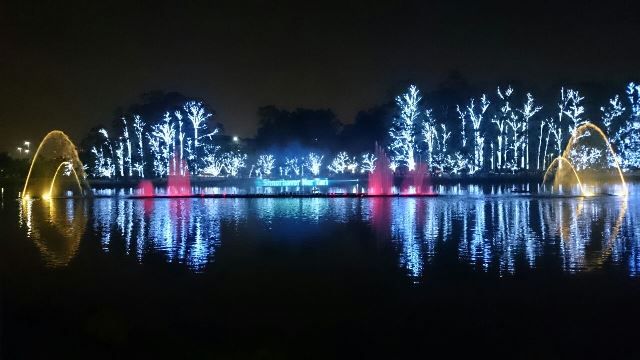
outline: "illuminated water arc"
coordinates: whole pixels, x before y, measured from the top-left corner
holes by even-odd
[[[66,161],[62,161],[58,166],[55,172],[49,188],[48,196],[50,199],[53,195],[53,190],[55,183],[56,180],[60,170],[62,167],[69,164],[70,163]],[[80,181],[76,172],[72,165],[71,167],[70,167],[74,175],[77,185],[78,185],[79,193],[81,196],[83,194],[83,190]]]
[[[559,162],[563,161],[567,163],[570,167],[578,183],[579,187],[580,190],[583,195],[590,195],[590,193],[585,191],[581,182],[580,178],[575,169],[569,160],[563,156],[558,156],[551,162],[544,175],[543,179],[543,183],[546,183],[548,177],[551,169],[556,162],[558,162],[558,167],[559,169],[561,163]]]
[[[72,151],[71,156],[71,161],[76,161],[76,164],[79,164],[81,171],[81,176],[88,189],[88,184],[86,184],[86,177],[82,168],[82,163],[79,158],[77,151],[73,143],[65,133],[59,130],[53,130],[46,134],[42,141],[40,143],[35,153],[31,162],[26,180],[21,195],[22,198],[29,198],[30,196],[27,191],[33,170],[34,166],[43,147],[48,141],[50,139],[54,137],[59,137],[70,146]],[[74,173],[79,183],[80,181],[77,173],[74,168]]]
[[[586,122],[576,128],[572,136],[569,140],[561,157],[567,158],[574,143],[578,135],[588,129],[592,129],[596,131],[601,137],[605,142],[610,153],[613,158],[615,166],[622,183],[624,192],[623,195],[628,195],[628,188],[622,172],[618,158],[612,146],[605,133],[597,126],[590,122]]]

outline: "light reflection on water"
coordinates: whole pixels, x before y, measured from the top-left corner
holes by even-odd
[[[492,189],[489,196],[481,196],[485,192],[472,187],[462,196],[456,195],[462,188],[455,188],[446,195],[435,198],[297,198],[221,199],[208,198],[162,199],[128,199],[120,197],[83,200],[21,201],[19,225],[40,251],[46,264],[55,267],[68,265],[77,254],[80,241],[97,238],[104,253],[119,251],[141,263],[160,254],[167,262],[183,264],[198,273],[215,264],[218,250],[227,241],[232,241],[239,235],[250,238],[254,243],[284,240],[303,242],[312,238],[333,239],[345,229],[364,225],[371,241],[389,245],[400,268],[415,281],[429,278],[429,271],[437,271],[435,264],[462,264],[475,271],[491,273],[500,276],[541,269],[571,273],[612,269],[637,277],[640,270],[640,225],[633,197],[553,198],[506,195],[501,189]],[[343,241],[355,241],[346,237]]]

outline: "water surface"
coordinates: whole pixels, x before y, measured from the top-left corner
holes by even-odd
[[[336,356],[346,347],[356,355],[384,353],[394,356],[426,351],[455,338],[501,353],[566,351],[570,353],[603,350],[590,343],[590,338],[617,342],[619,351],[629,355],[632,335],[626,332],[640,317],[636,306],[640,296],[640,217],[635,185],[629,196],[557,197],[510,193],[503,187],[449,187],[437,198],[389,198],[129,199],[124,196],[79,200],[67,199],[19,201],[4,194],[0,222],[5,235],[1,240],[3,283],[2,351],[7,355],[78,354],[99,352],[109,354],[158,354],[254,357]],[[581,345],[575,350],[566,346],[568,340]],[[59,347],[71,336],[73,347]],[[24,347],[36,340],[42,347]],[[498,338],[506,340],[500,347],[495,342]]]

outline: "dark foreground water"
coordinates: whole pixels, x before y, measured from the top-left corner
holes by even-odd
[[[583,357],[632,358],[640,353],[637,324],[640,319],[640,210],[636,186],[629,197],[556,198],[474,188],[451,190],[436,198],[339,199],[176,199],[132,200],[118,197],[83,200],[20,201],[4,192],[0,213],[0,255],[1,285],[0,342],[2,358],[56,358],[73,355],[88,358],[148,358],[154,356],[182,358],[299,358],[372,357],[402,358],[414,353],[434,357],[443,350],[452,356],[470,352],[475,357]]]

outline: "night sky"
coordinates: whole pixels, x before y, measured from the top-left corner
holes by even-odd
[[[640,78],[640,13],[633,1],[581,2],[577,5],[539,1],[526,4],[517,1],[491,4],[479,0],[470,5],[459,2],[420,2],[394,1],[373,5],[373,1],[343,2],[303,1],[291,2],[267,1],[193,2],[178,5],[161,1],[130,2],[102,1],[22,1],[0,1],[0,150],[14,149],[21,139],[38,140],[47,130],[58,128],[69,133],[78,143],[92,125],[111,124],[116,108],[135,102],[139,94],[152,90],[177,91],[206,100],[216,111],[216,120],[223,123],[228,133],[251,137],[256,131],[256,108],[270,104],[285,107],[332,108],[343,122],[350,123],[358,111],[388,101],[411,80],[427,91],[443,80],[451,70],[457,70],[472,83],[492,88],[501,81],[513,80],[539,87],[555,85],[560,81],[613,82]]]

